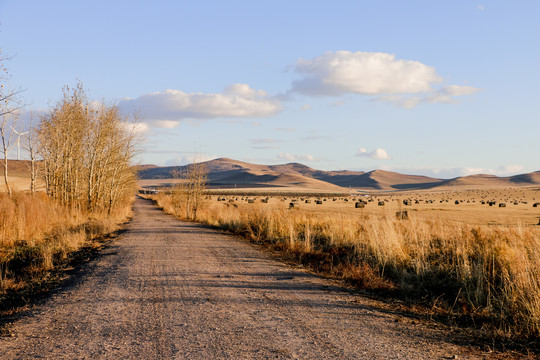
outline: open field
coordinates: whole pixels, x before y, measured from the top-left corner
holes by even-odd
[[[13,191],[30,191],[30,170],[31,166],[30,161],[24,160],[8,160],[8,179]],[[42,177],[41,161],[36,162],[37,175],[36,182],[36,186],[39,191],[45,190],[45,186]],[[0,169],[0,192],[5,192],[6,190],[3,174],[3,169]]]
[[[293,196],[281,196],[277,194],[273,196],[243,196],[241,191],[236,195],[229,193],[225,195],[212,195],[210,199],[213,203],[219,198],[224,198],[223,205],[235,203],[237,207],[248,208],[255,204],[273,210],[285,210],[289,208],[290,202],[295,202],[298,210],[307,213],[317,215],[330,215],[370,217],[393,217],[397,211],[407,211],[409,219],[438,222],[443,221],[474,225],[538,226],[540,218],[540,205],[534,207],[535,202],[540,204],[540,188],[536,187],[529,188],[513,188],[428,192],[424,191],[374,194],[362,196]],[[355,203],[362,200],[366,203],[364,208],[355,208]],[[412,205],[405,205],[403,200],[409,200]],[[255,193],[257,189],[248,189],[251,194]],[[248,203],[247,199],[254,199],[254,204]],[[267,198],[268,202],[263,204],[261,200]],[[319,198],[323,202],[320,204],[315,203]],[[506,207],[499,207],[500,203],[505,203]],[[496,202],[491,206],[487,203],[491,201]],[[381,200],[385,205],[378,205]]]

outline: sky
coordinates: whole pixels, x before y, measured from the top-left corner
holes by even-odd
[[[141,115],[136,130],[144,136],[138,161],[143,164],[174,165],[193,162],[194,154],[200,161],[224,157],[260,164],[299,162],[319,170],[383,170],[445,178],[482,173],[506,176],[540,170],[540,2],[536,0],[358,1],[234,1],[114,1],[0,0],[0,51],[9,57],[10,88],[22,88],[26,111],[47,111],[62,97],[62,87],[82,82],[91,99],[116,103],[127,116]]]

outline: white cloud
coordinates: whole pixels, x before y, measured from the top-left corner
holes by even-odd
[[[303,110],[303,111],[311,109],[311,105],[307,104],[305,104],[301,106],[301,110]]]
[[[175,128],[179,123],[179,121],[167,120],[154,120],[152,123],[153,126],[156,127],[162,128],[169,129]]]
[[[474,87],[469,86],[449,85],[441,88],[439,91],[440,94],[450,96],[457,96],[470,95],[475,93],[479,91],[479,89]]]
[[[438,88],[434,87],[444,80],[437,74],[434,67],[423,64],[417,61],[397,59],[394,54],[365,52],[336,51],[338,52],[328,52],[316,58],[307,60],[299,59],[294,69],[299,74],[305,75],[301,79],[293,82],[290,93],[298,93],[310,96],[339,96],[349,93],[380,96],[374,100],[387,102],[406,108],[412,108],[421,103],[453,103],[457,102],[453,97],[475,94],[480,89],[470,86],[448,85]],[[341,101],[334,104],[341,105]]]
[[[279,153],[277,156],[278,159],[281,160],[293,162],[294,161],[306,161],[310,162],[317,161],[316,158],[311,155],[308,154],[294,155],[287,153]]]
[[[485,9],[486,8],[482,5],[478,5],[477,8],[479,11],[484,11]]]
[[[215,156],[198,154],[196,155],[184,155],[178,156],[172,159],[165,161],[165,166],[181,166],[191,164],[195,162],[203,162],[215,159],[218,158]]]
[[[382,166],[381,169],[405,174],[416,175],[421,175],[443,179],[452,179],[450,178],[482,174],[488,174],[500,176],[509,176],[519,174],[524,170],[524,167],[520,165],[503,165],[498,167],[495,169],[491,168],[471,167],[448,167],[450,168],[438,167],[421,166],[413,167],[402,167]]]
[[[521,165],[505,165],[503,166],[499,166],[497,169],[496,174],[503,175],[514,175],[522,173],[525,168]]]
[[[256,138],[254,139],[250,139],[251,143],[256,144],[263,144],[278,143],[284,141],[280,139],[262,138]]]
[[[135,99],[124,99],[119,104],[122,110],[130,112],[138,111],[144,120],[157,127],[171,128],[177,126],[179,122],[185,119],[237,118],[256,117],[266,117],[274,114],[282,110],[281,104],[276,100],[269,97],[265,91],[252,89],[246,84],[234,84],[224,89],[220,94],[188,93],[178,90],[166,90],[162,92],[156,92],[142,95]]]
[[[122,126],[129,132],[133,132],[135,134],[140,135],[144,135],[148,133],[150,129],[148,125],[149,124],[137,122],[139,123],[122,122]]]
[[[373,159],[382,160],[386,160],[391,159],[386,150],[382,148],[378,148],[370,152],[369,152],[364,148],[360,148],[355,155],[358,156],[367,157]]]
[[[480,174],[493,174],[494,172],[493,170],[489,169],[473,167],[462,167],[464,168],[460,168],[456,169],[461,172],[461,176],[466,176]]]
[[[481,89],[469,86],[449,85],[433,91],[421,97],[417,96],[402,96],[398,95],[388,96],[384,96],[374,99],[376,101],[383,101],[391,103],[397,106],[409,109],[414,107],[421,103],[455,103],[459,102],[453,97],[470,95],[479,91]]]
[[[390,103],[394,105],[408,109],[414,108],[416,106],[422,101],[422,98],[418,97],[413,97],[393,96],[381,96],[383,97],[376,98],[372,101],[381,101]]]
[[[347,93],[354,93],[366,95],[374,95],[427,92],[432,90],[432,84],[441,82],[442,78],[437,75],[434,68],[416,61],[396,59],[395,54],[366,52],[336,51],[338,52],[327,52],[321,56],[310,60],[299,59],[295,67],[295,72],[307,75],[302,79],[294,82],[292,91],[309,95],[318,95],[337,96]]]

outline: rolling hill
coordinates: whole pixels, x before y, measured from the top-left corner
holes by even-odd
[[[316,190],[334,192],[346,191],[350,188],[361,190],[373,190],[386,191],[430,189],[454,187],[508,187],[540,185],[540,171],[507,177],[499,177],[492,175],[474,175],[445,180],[417,175],[409,175],[381,170],[374,170],[369,172],[353,171],[326,171],[314,169],[299,163],[292,163],[276,165],[259,165],[226,158],[220,158],[204,162],[208,172],[208,183],[210,188],[271,188]],[[165,180],[174,178],[173,172],[185,170],[189,165],[183,166],[160,167],[150,166],[141,167],[139,171],[139,179],[144,180],[160,179]]]

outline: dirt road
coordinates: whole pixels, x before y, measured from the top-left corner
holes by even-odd
[[[0,359],[44,358],[49,359],[261,359],[274,358],[313,359],[467,359],[476,358],[470,350],[447,342],[443,333],[376,309],[373,301],[350,293],[332,282],[280,263],[254,247],[233,237],[196,224],[181,222],[155,208],[149,201],[138,199],[135,206],[135,217],[128,230],[96,260],[85,265],[82,277],[37,306],[11,327],[12,337],[0,337]]]

